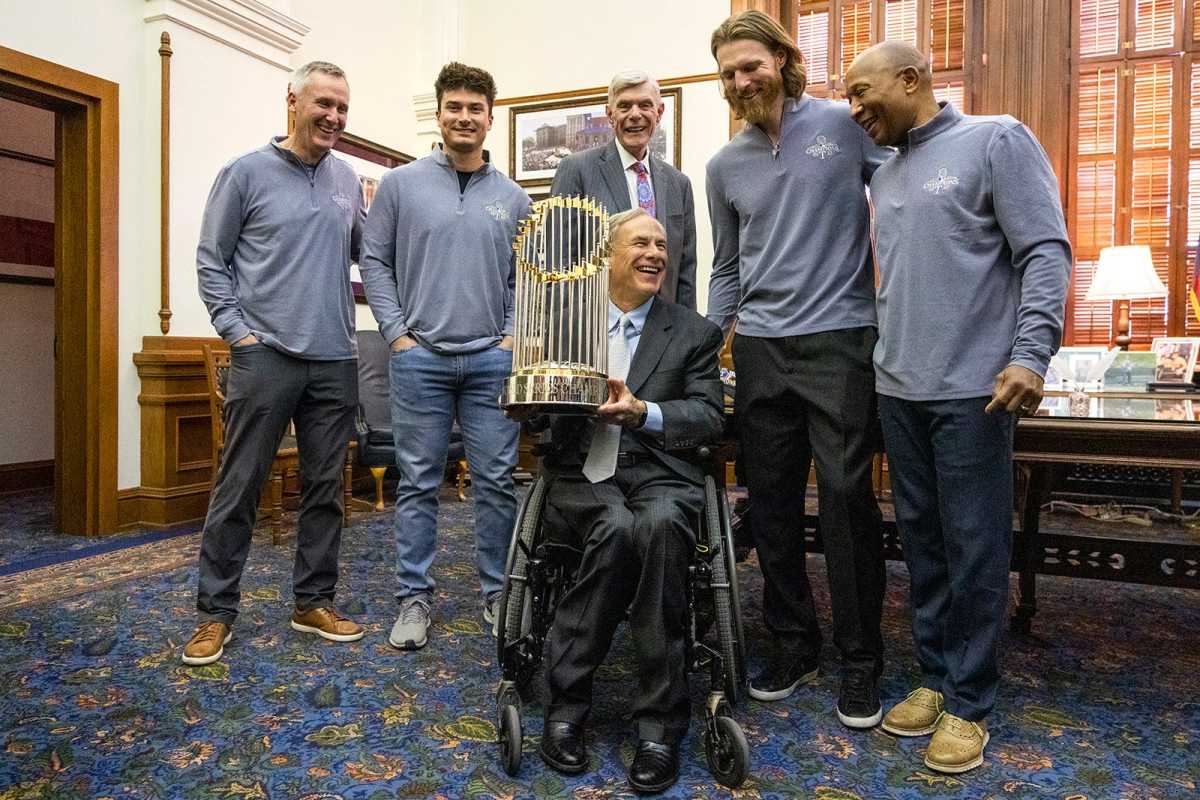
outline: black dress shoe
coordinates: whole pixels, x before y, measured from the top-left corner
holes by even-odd
[[[555,770],[567,774],[577,774],[583,772],[588,767],[588,758],[584,740],[583,726],[568,722],[556,721],[549,721],[545,725],[540,747],[540,754],[544,762]]]
[[[679,754],[677,745],[665,744],[642,739],[638,745],[636,753],[628,772],[629,782],[638,793],[655,793],[664,791],[676,782],[679,768]]]

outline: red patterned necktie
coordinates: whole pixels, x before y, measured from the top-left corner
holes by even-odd
[[[654,195],[649,182],[648,172],[645,166],[641,161],[637,161],[630,167],[637,175],[636,187],[639,207],[644,210],[653,217],[656,217],[656,205]]]

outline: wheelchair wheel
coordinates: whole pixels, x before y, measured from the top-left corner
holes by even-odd
[[[498,713],[498,741],[500,749],[502,767],[507,775],[516,776],[519,770],[522,754],[522,729],[519,711],[516,705],[508,702],[500,706]]]
[[[750,754],[748,743],[738,723],[729,716],[716,716],[714,723],[715,733],[704,732],[704,744],[707,763],[712,774],[720,784],[731,789],[740,788],[748,775]]]
[[[532,553],[540,526],[547,485],[544,477],[539,477],[532,486],[518,512],[517,519],[509,549],[497,634],[498,660],[503,666],[507,645],[523,636],[529,625],[526,599],[528,558]]]
[[[738,602],[736,575],[733,565],[733,553],[726,506],[711,476],[705,476],[705,533],[708,546],[715,555],[711,562],[714,605],[720,651],[723,664],[724,690],[731,704],[735,705],[740,701],[742,688],[742,655],[741,623]]]

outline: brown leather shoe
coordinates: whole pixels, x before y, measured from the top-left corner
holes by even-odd
[[[966,772],[981,765],[983,761],[983,752],[990,738],[985,721],[968,721],[944,711],[941,716],[926,753],[925,763],[929,768],[939,772],[955,774]]]
[[[893,707],[882,720],[882,729],[894,735],[904,737],[924,736],[933,733],[944,708],[942,694],[925,687],[920,687],[909,694],[906,699]]]
[[[332,608],[320,607],[304,612],[295,610],[291,618],[291,627],[298,631],[315,634],[328,640],[340,642],[350,642],[360,640],[364,635],[364,627],[345,617]]]
[[[232,634],[230,626],[216,621],[207,621],[199,624],[190,640],[185,647],[182,656],[182,662],[187,665],[200,666],[212,663],[220,659],[223,653],[223,646],[230,641]]]

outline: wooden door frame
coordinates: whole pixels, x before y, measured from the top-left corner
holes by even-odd
[[[117,505],[118,215],[119,148],[118,84],[0,46],[0,96],[52,110],[56,113],[55,228],[55,529],[61,532],[90,535],[115,532],[118,528]]]

